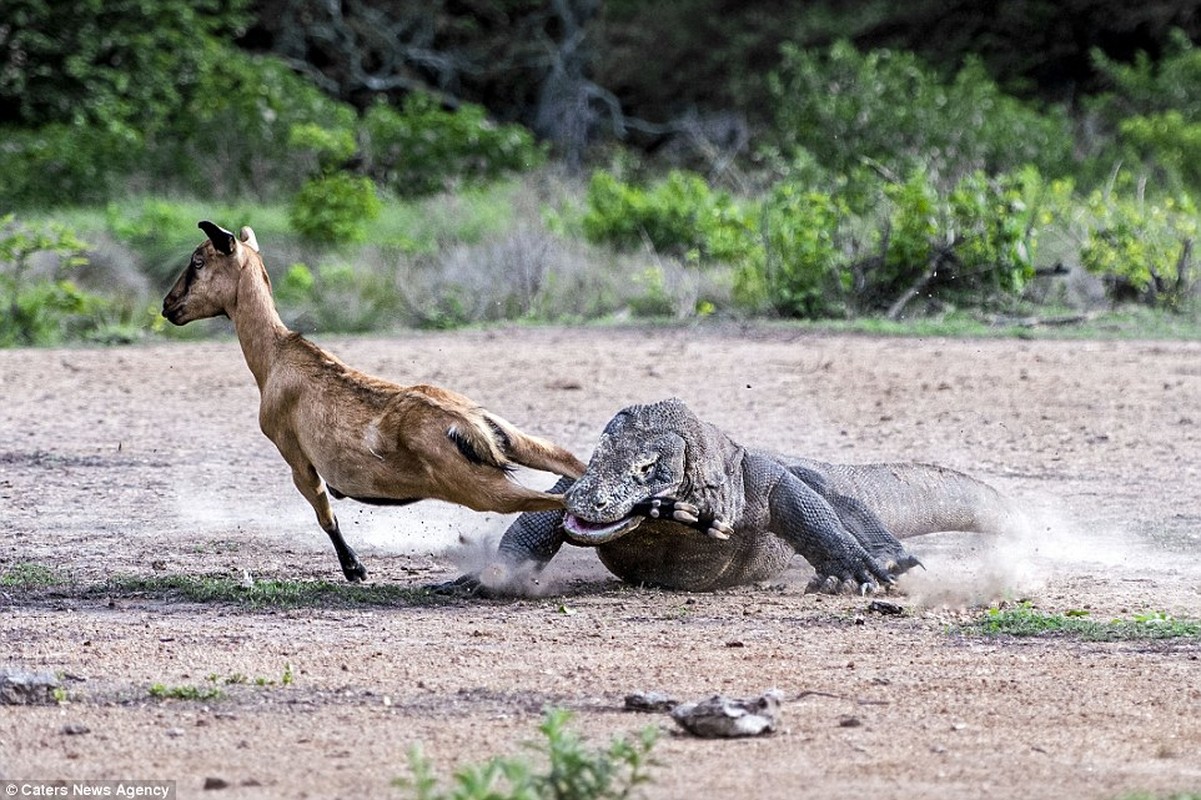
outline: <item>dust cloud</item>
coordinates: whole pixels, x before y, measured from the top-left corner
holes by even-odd
[[[1148,587],[1147,603],[1157,608],[1182,605],[1201,608],[1201,563],[1110,520],[1086,522],[1069,514],[1054,497],[1025,498],[1021,518],[1000,535],[948,533],[910,539],[905,543],[921,558],[927,569],[918,568],[901,578],[898,587],[919,607],[976,607],[1005,600],[1014,601],[1070,593],[1069,581],[1089,581],[1100,585],[1116,583],[1144,583]]]

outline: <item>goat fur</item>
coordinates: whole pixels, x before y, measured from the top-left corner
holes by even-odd
[[[347,497],[371,504],[398,505],[428,498],[444,500],[479,511],[509,513],[563,508],[562,496],[523,487],[508,477],[515,464],[577,479],[586,466],[566,449],[526,433],[462,395],[433,385],[402,386],[358,371],[286,327],[276,310],[267,273],[252,229],[243,226],[239,236],[204,220],[198,224],[208,238],[195,249],[187,266],[163,301],[163,316],[176,325],[224,314],[233,324],[246,361],[261,393],[259,425],[291,468],[295,486],[312,506],[322,529],[330,536],[347,580],[362,581],[367,571],[342,536],[328,496]]]

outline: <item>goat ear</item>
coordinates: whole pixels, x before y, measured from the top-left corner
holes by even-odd
[[[260,250],[254,231],[248,226],[243,226],[240,231],[240,238],[243,244],[258,254]]]
[[[230,255],[235,251],[236,241],[233,233],[218,226],[210,221],[205,220],[198,223],[198,227],[202,230],[213,244],[217,251],[225,255]]]

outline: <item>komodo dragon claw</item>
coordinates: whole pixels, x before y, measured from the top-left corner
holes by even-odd
[[[728,539],[734,528],[728,523],[710,514],[703,514],[698,507],[688,502],[669,497],[651,498],[636,504],[632,507],[632,513],[654,519],[668,519],[678,522],[703,533],[712,538],[720,540]]]

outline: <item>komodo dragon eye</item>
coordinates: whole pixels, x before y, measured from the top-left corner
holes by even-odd
[[[647,479],[654,473],[658,460],[658,456],[646,456],[635,463],[634,468],[635,475],[643,479]]]

